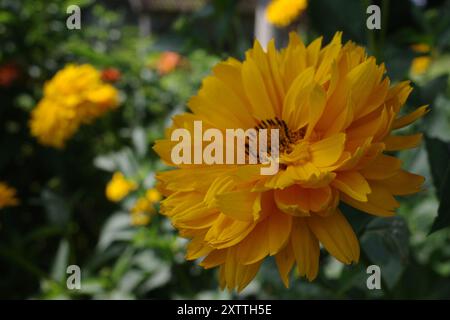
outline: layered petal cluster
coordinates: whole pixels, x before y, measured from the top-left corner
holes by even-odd
[[[15,206],[19,204],[19,201],[16,195],[16,190],[7,184],[3,182],[0,182],[0,209],[7,207]]]
[[[285,27],[292,23],[308,6],[308,0],[272,0],[267,8],[266,13],[266,17],[269,22],[276,26],[281,27]]]
[[[64,147],[65,143],[78,129],[82,124],[89,123],[101,116],[108,111],[118,106],[118,91],[112,86],[103,82],[101,78],[101,73],[96,70],[93,66],[85,64],[80,66],[74,65],[68,65],[57,73],[50,81],[46,83],[44,90],[44,96],[32,112],[30,122],[31,134],[37,138],[41,144],[59,148]]]
[[[242,62],[231,58],[215,66],[211,75],[204,79],[200,92],[189,101],[190,112],[175,116],[171,127],[166,130],[166,139],[158,140],[154,148],[166,164],[175,168],[157,175],[159,189],[166,198],[161,204],[161,212],[168,217],[181,236],[188,238],[187,260],[202,259],[200,265],[206,268],[220,267],[220,283],[222,287],[241,290],[253,279],[264,259],[274,255],[282,281],[288,286],[290,272],[295,268],[300,276],[312,280],[318,275],[320,244],[338,260],[346,264],[359,261],[360,250],[358,240],[348,221],[338,208],[341,202],[373,215],[384,217],[392,216],[400,205],[395,197],[419,192],[425,178],[402,170],[402,162],[387,152],[417,147],[421,139],[421,134],[405,135],[393,134],[394,130],[407,126],[428,112],[426,105],[409,114],[399,114],[412,89],[408,82],[391,84],[383,64],[378,65],[374,57],[368,56],[363,48],[349,42],[342,44],[342,33],[337,33],[329,44],[323,46],[321,37],[306,46],[296,34],[292,33],[287,47],[278,52],[272,40],[265,52],[257,41]],[[202,121],[203,127],[216,128],[224,132],[230,128],[280,128],[280,169],[277,174],[270,176],[260,175],[260,164],[222,165],[192,164],[175,165],[170,158],[172,148],[177,142],[170,141],[171,133],[177,128],[183,128],[192,133],[194,121]]]

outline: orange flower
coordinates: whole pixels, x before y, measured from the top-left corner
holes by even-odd
[[[157,69],[160,75],[164,75],[169,73],[173,71],[180,63],[181,61],[181,57],[178,53],[170,51],[167,51],[162,53],[157,63]]]
[[[110,67],[112,68],[107,68],[102,71],[101,75],[101,79],[106,82],[115,82],[119,81],[121,77],[121,73],[118,69],[114,68]]]

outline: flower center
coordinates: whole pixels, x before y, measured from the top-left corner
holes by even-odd
[[[288,154],[292,152],[295,145],[299,140],[303,139],[306,132],[306,126],[300,129],[295,131],[289,129],[285,121],[276,117],[273,119],[269,119],[260,121],[258,125],[254,127],[257,130],[266,129],[270,130],[271,129],[279,129],[279,152],[280,154],[284,153]],[[270,137],[267,145],[270,146]]]

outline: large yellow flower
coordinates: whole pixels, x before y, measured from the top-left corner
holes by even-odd
[[[384,65],[377,65],[375,57],[368,57],[364,49],[351,42],[341,44],[341,33],[337,33],[329,44],[323,47],[321,37],[306,47],[296,34],[292,33],[287,48],[277,51],[272,40],[266,53],[257,42],[247,53],[243,63],[231,58],[214,67],[213,74],[205,79],[199,92],[188,104],[192,112],[175,116],[164,140],[157,141],[154,149],[166,163],[178,168],[157,174],[160,190],[167,198],[161,203],[161,211],[169,217],[182,236],[191,240],[187,250],[187,260],[203,258],[200,265],[206,268],[220,267],[220,287],[243,289],[255,276],[263,260],[268,256],[275,256],[281,278],[287,287],[290,272],[295,264],[299,274],[312,281],[318,274],[320,243],[335,258],[346,264],[358,261],[360,253],[359,243],[350,225],[337,206],[341,201],[370,214],[383,217],[393,216],[399,205],[395,197],[420,191],[424,178],[401,169],[401,161],[386,152],[412,148],[419,144],[422,135],[393,135],[391,131],[409,125],[427,112],[425,105],[408,115],[400,116],[400,111],[412,89],[407,81],[391,85]],[[185,164],[176,166],[171,160],[171,149],[177,143],[170,140],[171,132],[178,127],[193,131],[193,121],[203,121],[203,127],[216,128],[223,131],[228,128],[280,128],[280,171],[274,176],[260,175],[260,165],[227,165]]]
[[[13,188],[7,185],[6,183],[0,182],[0,209],[7,207],[14,206],[18,205],[19,201],[16,196],[16,190]]]
[[[269,22],[279,27],[285,27],[291,23],[307,8],[308,4],[308,0],[272,0],[272,1],[267,8],[266,12],[266,16]]]
[[[31,132],[33,136],[37,137],[40,143],[58,148],[62,148],[67,140],[76,132],[81,124],[90,122],[112,109],[118,106],[118,91],[112,86],[102,82],[100,72],[90,65],[68,65],[60,71],[45,85],[44,92],[44,96],[32,113],[30,123]]]

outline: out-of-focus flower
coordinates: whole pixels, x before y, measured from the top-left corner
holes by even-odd
[[[428,44],[418,43],[420,44],[415,44],[411,46],[411,49],[416,52],[425,55],[422,55],[413,59],[411,64],[410,71],[411,75],[416,76],[418,76],[424,74],[429,68],[432,62],[432,58],[429,54],[431,50],[431,48]]]
[[[151,220],[151,216],[155,213],[155,209],[152,202],[146,197],[140,197],[142,198],[138,198],[134,205],[131,209],[131,218],[132,224],[137,226],[140,225],[147,225]]]
[[[16,64],[12,63],[8,63],[1,66],[0,67],[0,87],[8,87],[16,80],[17,80],[20,74],[20,71]]]
[[[109,200],[113,202],[117,202],[121,200],[129,194],[129,193],[137,188],[137,184],[134,182],[125,178],[121,172],[115,172],[111,180],[107,185],[106,190],[106,196]]]
[[[138,198],[134,205],[131,209],[130,214],[131,212],[131,218],[132,224],[136,226],[142,225],[146,225],[151,222],[151,218],[156,212],[154,205],[161,200],[161,194],[156,188],[152,188],[147,190],[144,197]]]
[[[419,56],[421,57],[417,57],[412,60],[411,69],[411,74],[416,76],[419,75],[424,74],[428,69],[431,64],[432,60],[431,57],[427,56]]]
[[[307,8],[308,4],[308,0],[272,0],[272,1],[267,8],[266,13],[266,17],[268,21],[274,25],[279,27],[283,27],[287,26],[291,23]]]
[[[393,216],[399,204],[395,197],[419,192],[425,178],[402,169],[402,161],[387,153],[416,147],[421,142],[422,134],[396,135],[391,131],[408,126],[428,112],[427,106],[423,106],[411,113],[403,116],[399,114],[412,89],[408,81],[391,85],[384,64],[378,65],[375,58],[367,55],[365,49],[350,42],[342,44],[342,33],[337,33],[328,45],[322,47],[322,37],[306,46],[295,33],[291,33],[288,47],[278,52],[272,39],[265,52],[257,41],[246,54],[243,62],[231,58],[215,66],[211,75],[205,79],[199,93],[187,103],[192,112],[174,116],[172,127],[167,130],[165,139],[157,141],[154,148],[163,161],[176,169],[157,174],[158,188],[166,198],[161,203],[161,212],[168,217],[183,237],[190,238],[186,258],[191,261],[204,257],[200,265],[206,268],[220,267],[220,287],[243,289],[254,277],[266,257],[274,255],[282,281],[288,286],[290,273],[296,263],[297,273],[311,281],[316,278],[319,268],[320,243],[335,258],[345,264],[359,261],[360,251],[359,242],[351,226],[339,209],[341,202],[373,215],[383,217]],[[238,164],[230,165],[218,164],[175,164],[171,157],[173,148],[178,143],[171,140],[171,133],[178,128],[189,131],[194,138],[194,121],[201,121],[210,128],[227,129],[279,129],[279,171],[272,176],[260,175],[261,164]],[[234,145],[234,155],[238,149],[242,152],[245,147]]]
[[[431,51],[431,47],[427,44],[423,43],[417,43],[419,44],[415,44],[411,45],[411,49],[416,52],[421,53],[427,53]]]
[[[45,84],[44,91],[44,96],[32,112],[30,122],[31,134],[37,138],[41,144],[59,148],[64,147],[65,143],[78,129],[81,124],[92,122],[92,121],[118,106],[118,93],[116,89],[109,84],[105,84],[101,79],[100,74],[95,68],[90,65],[67,65],[64,69],[60,70],[50,81]]]
[[[157,70],[160,75],[164,75],[169,73],[176,69],[177,65],[178,67],[181,62],[182,58],[178,53],[170,51],[166,51],[161,54],[158,61],[156,66]]]
[[[161,194],[157,189],[153,188],[152,188],[148,190],[147,190],[146,194],[146,198],[152,203],[158,203],[161,199],[162,198]]]
[[[19,205],[19,201],[16,195],[17,191],[4,182],[0,182],[0,209],[7,207]]]
[[[121,73],[118,69],[114,68],[107,68],[103,70],[101,75],[101,79],[106,82],[115,82],[119,81],[121,77]]]
[[[148,225],[151,221],[151,216],[149,213],[140,211],[139,212],[131,213],[130,217],[131,219],[131,224],[134,226],[143,226]]]
[[[33,135],[38,137],[40,143],[58,148],[62,148],[67,140],[78,130],[79,122],[77,119],[76,112],[73,108],[63,108],[58,104],[54,103],[51,99],[42,99],[32,113],[32,120],[30,123],[31,131]]]

